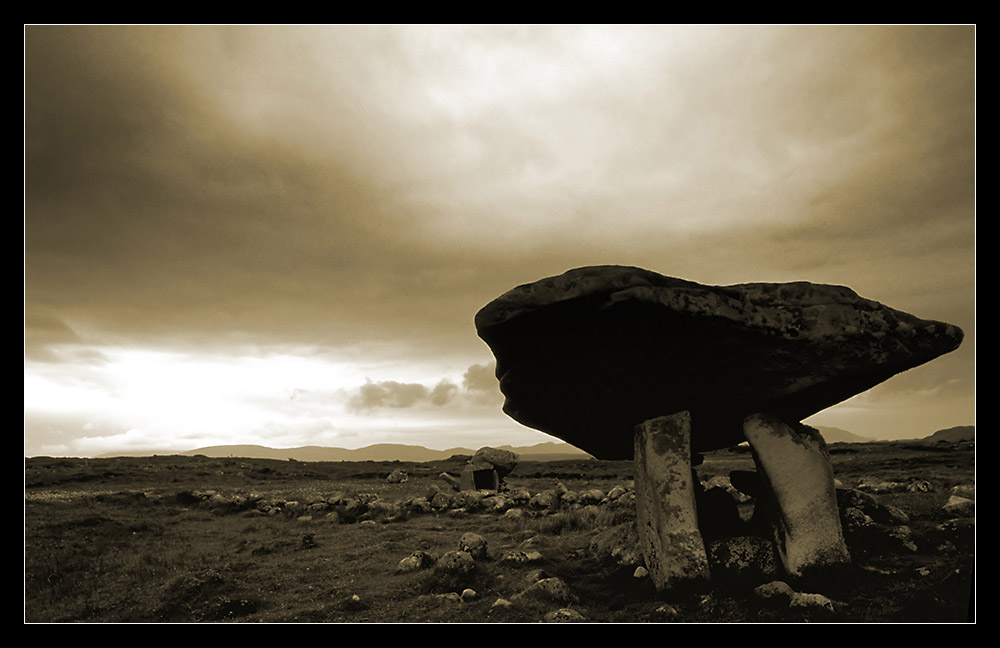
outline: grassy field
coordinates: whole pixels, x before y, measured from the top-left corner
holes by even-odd
[[[507,479],[503,498],[456,494],[439,475],[458,475],[466,458],[430,463],[316,462],[170,456],[102,459],[33,458],[25,461],[24,620],[29,623],[277,622],[527,622],[571,620],[601,623],[687,622],[965,622],[974,608],[974,517],[946,513],[942,508],[955,488],[975,485],[974,448],[969,444],[868,443],[831,445],[836,476],[846,487],[871,493],[883,504],[905,513],[908,545],[850,543],[854,563],[822,582],[792,583],[797,591],[824,594],[830,604],[798,607],[763,599],[749,587],[714,584],[710,590],[660,595],[633,565],[610,559],[594,549],[595,538],[609,529],[627,528],[636,516],[630,495],[632,468],[630,462],[522,462]],[[722,451],[709,454],[697,469],[702,481],[753,467],[746,452]],[[466,534],[475,534],[487,547],[470,562],[447,563]],[[396,469],[406,472],[407,480],[396,484],[385,478]],[[400,562],[410,557],[418,569],[400,570]]]

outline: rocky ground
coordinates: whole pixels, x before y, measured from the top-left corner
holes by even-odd
[[[458,476],[468,457],[428,463],[310,462],[176,456],[102,459],[33,458],[25,461],[25,622],[560,622],[627,623],[656,622],[966,622],[974,619],[975,516],[974,511],[975,452],[972,443],[899,443],[831,444],[842,521],[853,562],[840,570],[797,581],[784,577],[754,515],[755,501],[734,487],[729,474],[753,469],[749,454],[738,448],[708,454],[696,470],[704,489],[698,504],[714,572],[711,586],[688,592],[656,593],[634,545],[634,497],[631,462],[522,462],[506,479],[500,492],[456,491],[442,473]]]

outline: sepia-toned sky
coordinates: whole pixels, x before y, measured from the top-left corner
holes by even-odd
[[[553,441],[503,416],[489,348],[474,333],[473,316],[488,301],[518,284],[592,264],[627,264],[706,284],[803,280],[844,285],[885,305],[964,328],[962,348],[809,419],[873,438],[911,438],[975,421],[975,28],[970,26],[300,26],[26,26],[24,33],[24,147],[25,453],[29,456],[188,450],[214,444],[361,446],[390,441],[442,448]]]

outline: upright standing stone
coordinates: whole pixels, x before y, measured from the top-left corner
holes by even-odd
[[[672,589],[686,585],[695,585],[709,578],[707,554],[699,528],[691,463],[691,417],[687,411],[646,421],[636,428],[634,444],[637,524],[641,550],[651,577],[657,589]]]
[[[771,416],[756,413],[745,420],[744,431],[763,479],[764,495],[771,517],[778,552],[786,571],[792,576],[803,576],[809,569],[847,563],[850,558],[843,535],[838,509],[832,468],[825,443],[818,431],[802,424],[794,428]]]

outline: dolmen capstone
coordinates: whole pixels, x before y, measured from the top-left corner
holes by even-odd
[[[800,282],[709,286],[625,265],[583,267],[514,288],[483,307],[474,318],[477,332],[497,357],[496,373],[505,400],[503,411],[518,422],[562,439],[600,459],[633,459],[636,464],[637,513],[644,556],[653,579],[661,589],[709,578],[704,546],[698,529],[691,467],[692,454],[749,442],[773,514],[775,541],[786,571],[791,575],[849,560],[837,512],[832,470],[822,437],[800,421],[909,369],[956,349],[964,336],[957,326],[919,318],[861,297],[848,287]]]

